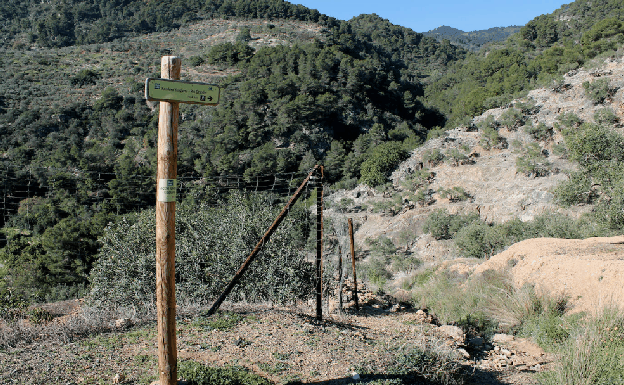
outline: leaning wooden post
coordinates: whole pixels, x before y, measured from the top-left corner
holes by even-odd
[[[175,262],[175,215],[177,179],[177,143],[179,112],[179,102],[160,102],[158,134],[158,153],[156,217],[156,280],[158,336],[158,354],[160,385],[177,385],[177,354],[176,337]],[[173,56],[164,56],[161,62],[161,78],[179,80],[181,67],[181,59]]]
[[[320,168],[320,174],[317,178],[317,185],[316,189],[317,201],[317,245],[316,268],[316,318],[321,321],[322,317],[322,250],[323,216],[323,173],[323,165]]]
[[[353,281],[353,297],[355,302],[355,306],[356,310],[359,310],[359,306],[357,292],[357,281],[356,270],[355,253],[354,240],[353,227],[352,218],[348,218],[348,223],[350,242],[351,255],[352,259]]]
[[[273,223],[265,233],[234,276],[230,282],[206,314],[208,316],[213,315],[234,287],[240,280],[252,262],[256,257],[263,246],[267,243],[274,232],[276,230],[288,213],[290,209],[298,199],[311,178],[317,171],[318,166],[315,166],[298,188]]]

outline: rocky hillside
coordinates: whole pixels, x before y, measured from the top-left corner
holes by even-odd
[[[434,210],[442,208],[452,213],[478,213],[483,221],[499,223],[515,218],[528,222],[544,212],[559,212],[574,216],[590,210],[590,206],[575,206],[564,209],[556,204],[552,191],[555,186],[568,178],[566,173],[576,166],[557,151],[564,141],[558,127],[557,117],[571,113],[586,121],[593,122],[597,111],[612,111],[618,120],[610,126],[615,130],[622,132],[621,122],[624,117],[624,60],[620,58],[605,61],[596,68],[585,68],[567,73],[562,81],[550,88],[533,90],[524,98],[513,102],[504,108],[492,109],[473,119],[471,127],[458,127],[414,150],[411,155],[391,176],[392,184],[383,191],[371,189],[361,185],[351,191],[341,190],[329,197],[334,203],[334,212],[341,211],[354,218],[360,225],[356,235],[360,247],[367,249],[366,238],[375,239],[383,235],[392,239],[396,247],[403,247],[425,260],[433,261],[457,256],[457,251],[445,241],[437,241],[422,232],[423,223]],[[503,121],[511,110],[522,111],[521,125],[499,126],[500,143],[488,147],[482,127],[488,121]],[[517,160],[527,154],[527,147],[536,146],[542,152],[544,170],[536,175],[519,169]],[[582,83],[592,83],[606,78],[613,94],[601,103],[596,103],[587,96]],[[424,168],[427,172],[422,182],[425,198],[417,202],[411,201],[415,192],[413,180]],[[528,128],[544,125],[550,134],[543,140],[537,140]],[[456,197],[449,193],[454,187],[460,196]]]

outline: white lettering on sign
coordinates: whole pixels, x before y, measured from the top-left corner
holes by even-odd
[[[175,179],[159,179],[158,183],[157,200],[159,202],[176,202],[177,180]]]

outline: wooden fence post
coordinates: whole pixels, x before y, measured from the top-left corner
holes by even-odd
[[[317,238],[316,273],[317,277],[316,282],[316,320],[322,320],[322,248],[323,226],[323,166],[320,166],[320,174],[317,179],[316,196],[317,194]]]
[[[352,259],[353,279],[353,294],[355,305],[356,310],[359,310],[359,305],[357,293],[357,281],[356,270],[355,253],[354,240],[353,227],[352,218],[348,218],[348,223],[350,242],[351,255]]]
[[[176,328],[175,320],[176,316],[175,283],[175,216],[177,180],[177,143],[179,112],[179,102],[160,102],[158,134],[158,154],[156,220],[156,280],[158,336],[158,353],[160,385],[177,385],[177,363]],[[161,61],[161,78],[166,79],[178,80],[180,76],[181,64],[181,59],[173,56],[164,56]]]

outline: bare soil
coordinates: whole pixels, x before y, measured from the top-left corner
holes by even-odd
[[[475,274],[490,269],[509,269],[517,286],[521,286],[526,283],[534,284],[537,290],[555,297],[566,297],[569,301],[572,312],[585,312],[591,315],[607,306],[624,307],[624,289],[622,285],[624,277],[624,235],[615,237],[591,238],[583,240],[571,240],[547,238],[530,239],[517,243],[475,268]]]
[[[360,311],[349,309],[343,314],[325,314],[322,321],[317,321],[312,312],[313,306],[297,307],[275,307],[267,305],[226,305],[223,312],[209,318],[187,316],[178,320],[178,357],[180,361],[193,360],[213,365],[241,365],[276,383],[292,382],[334,384],[361,382],[392,378],[387,371],[399,354],[410,348],[425,348],[456,358],[468,377],[467,384],[534,384],[535,374],[550,367],[553,359],[529,341],[508,336],[482,344],[471,340],[464,335],[457,336],[436,325],[435,318],[415,309],[405,309],[387,296],[375,296],[370,293],[362,293],[362,307]],[[157,340],[155,322],[136,325],[112,320],[109,331],[67,341],[46,337],[45,327],[40,327],[41,335],[33,341],[0,348],[0,384],[148,384],[157,379]],[[58,318],[49,324],[50,328],[61,327],[64,319],[79,316],[74,303],[61,303],[58,308],[46,307],[58,315],[64,309],[73,314]],[[218,318],[222,321],[232,317],[232,326],[218,329],[209,325]],[[353,379],[355,375],[362,377],[357,381]]]

